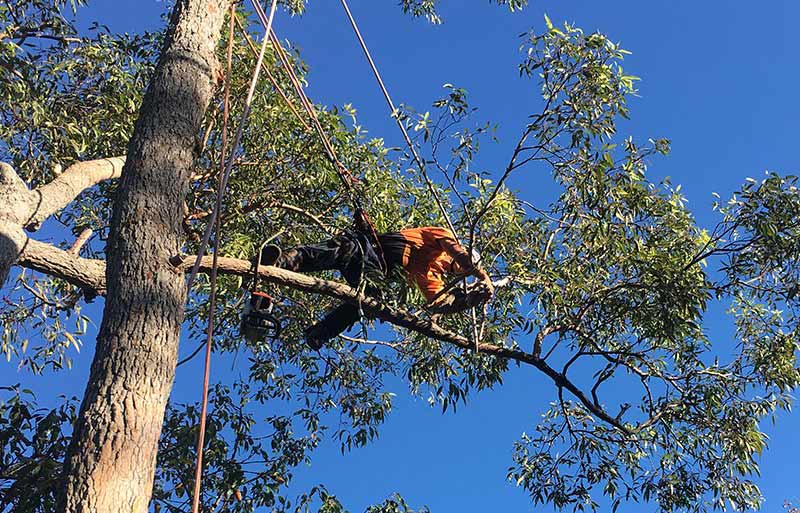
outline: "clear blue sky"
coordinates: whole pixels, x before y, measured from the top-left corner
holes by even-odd
[[[714,222],[709,208],[712,190],[726,196],[748,177],[769,171],[800,172],[796,141],[800,108],[797,92],[800,75],[796,26],[800,18],[800,3],[793,0],[699,2],[695,1],[647,2],[628,0],[533,0],[523,13],[512,14],[483,0],[441,2],[445,24],[437,27],[402,15],[395,0],[351,0],[351,5],[396,101],[425,110],[448,82],[465,88],[484,117],[500,124],[500,144],[486,148],[480,162],[488,171],[501,165],[535,98],[535,84],[517,77],[519,35],[532,26],[541,28],[544,11],[556,22],[571,21],[588,31],[599,29],[634,53],[626,61],[626,70],[642,78],[639,97],[631,102],[633,120],[620,130],[638,138],[667,137],[673,140],[673,154],[653,164],[650,179],[669,175],[682,186],[701,225]],[[395,411],[382,430],[381,438],[366,448],[341,456],[335,444],[317,451],[312,467],[297,473],[298,484],[327,483],[353,513],[398,491],[414,506],[429,505],[434,512],[532,511],[526,495],[505,481],[512,445],[522,431],[530,430],[552,397],[548,384],[528,369],[515,369],[501,389],[480,394],[455,414],[442,415],[423,401],[410,399],[400,386]],[[352,103],[359,111],[360,122],[375,136],[384,137],[389,145],[400,145],[400,139],[338,4],[335,0],[311,0],[306,16],[290,19],[283,12],[275,22],[278,32],[298,44],[311,68],[309,93],[315,101],[328,104]],[[800,473],[800,415],[785,415],[777,427],[767,426],[771,449],[763,456],[761,485],[767,500],[763,511],[782,512],[784,499],[800,499],[797,477]],[[137,31],[158,26],[165,2],[154,0],[97,0],[78,14],[85,24],[96,19],[116,31]],[[72,372],[38,381],[7,368],[4,381],[24,381],[39,391],[41,400],[59,391],[81,395],[93,349],[88,341]],[[183,402],[197,399],[197,368],[188,366],[179,370],[174,396]],[[519,174],[513,183],[526,198],[536,199],[546,175]],[[726,345],[725,329],[713,319],[710,329]],[[620,508],[623,513],[655,509],[633,505]]]

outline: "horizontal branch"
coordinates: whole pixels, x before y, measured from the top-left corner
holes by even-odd
[[[4,283],[11,268],[24,251],[34,248],[31,254],[33,258],[41,254],[48,245],[38,246],[36,241],[30,241],[23,230],[35,231],[49,217],[62,209],[75,199],[83,190],[105,180],[119,177],[125,162],[125,157],[113,157],[73,164],[65,172],[61,173],[51,182],[32,191],[9,164],[0,162],[0,286]],[[29,263],[33,266],[50,261],[57,267],[67,262],[58,255],[45,255],[44,261]],[[75,269],[67,269],[64,274],[68,276],[74,273]]]
[[[598,418],[624,432],[629,432],[621,423],[595,404],[573,383],[539,357],[517,349],[483,343],[475,345],[466,337],[445,329],[428,319],[422,318],[406,310],[385,305],[375,299],[359,294],[357,290],[342,283],[317,278],[271,266],[260,266],[258,270],[260,278],[267,282],[305,292],[324,295],[348,302],[360,302],[362,308],[368,315],[439,341],[446,342],[466,350],[476,350],[484,354],[532,365],[550,378],[558,388],[567,390]],[[102,295],[105,289],[105,262],[101,260],[84,259],[44,243],[30,240],[19,259],[20,265],[63,279],[78,286],[95,290]],[[247,260],[219,257],[217,270],[221,274],[247,276],[251,273],[251,263]],[[175,257],[172,262],[176,269],[186,273],[190,271],[194,261],[192,257]],[[199,271],[206,273],[211,271],[213,256],[207,256],[201,259]]]
[[[106,284],[105,271],[106,266],[104,260],[82,258],[48,244],[28,238],[23,247],[17,263],[20,266],[40,272],[56,278],[62,279],[73,285],[90,290],[99,295],[105,295]]]
[[[121,174],[126,158],[122,156],[75,163],[49,183],[40,187],[32,192],[38,199],[35,209],[31,214],[25,228],[34,231],[49,217],[64,208],[86,189],[106,180],[118,178]]]
[[[390,307],[372,298],[361,295],[354,289],[344,284],[301,274],[270,266],[259,266],[259,276],[265,281],[298,290],[327,296],[350,302],[360,302],[362,309],[369,315],[434,339],[452,344],[467,350],[476,350],[481,353],[525,363],[533,366],[552,379],[556,386],[566,389],[597,417],[627,434],[628,429],[601,408],[596,405],[573,383],[539,357],[517,349],[483,343],[473,344],[468,338],[445,329],[433,322],[419,317],[403,309]],[[245,276],[251,273],[251,265],[249,261],[227,258],[218,258],[219,273]],[[213,257],[207,256],[201,260],[200,270],[204,272],[210,271]],[[185,269],[190,269],[193,262],[189,259],[177,264]]]

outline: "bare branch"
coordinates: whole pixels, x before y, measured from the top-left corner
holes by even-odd
[[[84,190],[105,180],[118,178],[121,174],[125,161],[125,156],[75,163],[49,183],[32,192],[37,196],[36,206],[26,222],[26,230],[35,231],[43,221],[69,204]]]
[[[564,329],[564,327],[557,325],[548,325],[541,329],[539,333],[535,336],[533,349],[532,354],[537,357],[541,356],[541,351],[543,342],[549,335],[558,332],[562,332]]]
[[[62,279],[72,284],[92,291],[100,295],[105,294],[105,262],[101,260],[82,258],[48,244],[28,238],[19,256],[18,265]]]
[[[357,338],[351,337],[344,335],[339,335],[340,338],[346,341],[351,342],[362,345],[376,345],[388,347],[395,350],[401,351],[403,346],[409,343],[406,341],[392,342],[377,340],[372,340],[361,338]]]
[[[78,236],[73,244],[67,252],[73,255],[79,255],[80,251],[85,244],[93,234],[92,230],[86,227]]]
[[[517,349],[483,343],[473,345],[468,338],[445,329],[429,320],[421,318],[403,309],[387,306],[370,297],[359,294],[357,290],[340,283],[316,278],[270,266],[260,266],[259,271],[260,278],[268,282],[306,292],[320,294],[346,301],[358,302],[369,316],[377,318],[437,340],[449,343],[466,350],[476,350],[483,354],[510,359],[533,366],[552,379],[557,386],[565,388],[574,396],[595,416],[625,433],[629,431],[624,425],[601,408],[597,407],[576,385],[541,359]],[[250,262],[243,260],[218,258],[219,272],[244,276],[250,273]],[[192,266],[191,259],[187,260],[180,258],[173,262],[176,267],[186,269]],[[212,257],[208,256],[201,261],[200,271],[209,271],[211,267]]]

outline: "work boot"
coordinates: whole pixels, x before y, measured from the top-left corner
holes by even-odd
[[[311,349],[318,350],[322,348],[331,338],[326,328],[320,324],[314,324],[305,330],[305,342]]]
[[[278,260],[280,259],[282,252],[280,247],[276,245],[272,244],[267,245],[263,246],[260,252],[260,265],[266,265],[270,266],[275,265]]]

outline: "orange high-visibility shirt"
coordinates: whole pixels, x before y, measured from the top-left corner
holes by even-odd
[[[445,241],[452,244],[457,242],[451,231],[441,227],[422,227],[402,230],[399,233],[405,241],[401,263],[406,273],[409,283],[417,285],[429,302],[445,287],[444,274],[454,272],[462,272],[455,260],[456,255],[447,253],[450,246],[441,243]]]

